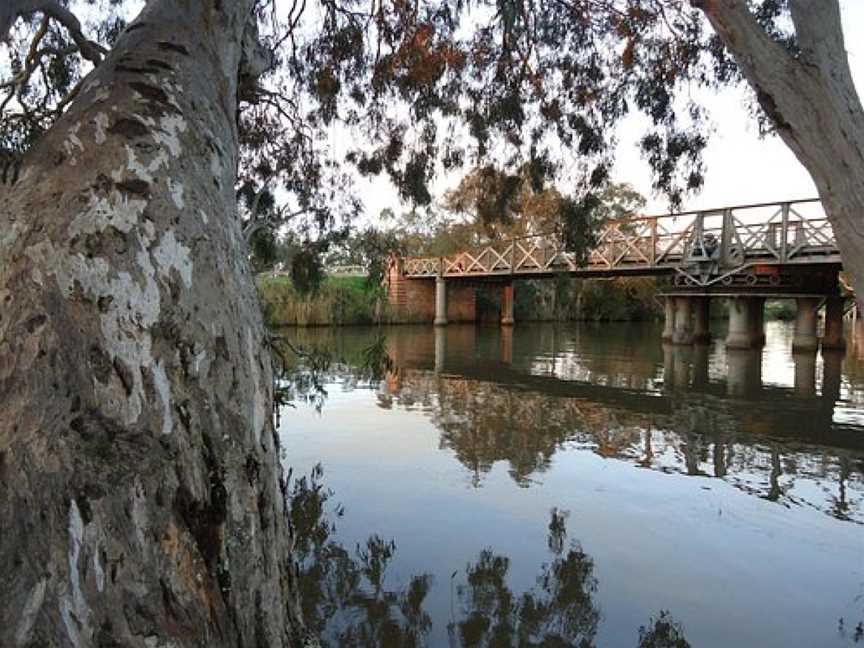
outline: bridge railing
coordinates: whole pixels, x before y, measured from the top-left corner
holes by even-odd
[[[441,257],[409,257],[404,259],[404,275],[411,277],[461,277],[512,274],[540,274],[564,271],[592,273],[638,272],[679,268],[710,261],[716,272],[762,263],[808,263],[839,255],[832,229],[817,198],[787,202],[756,204],[656,216],[640,216],[606,222],[597,235],[596,243],[585,253],[583,261],[575,252],[566,249],[556,234],[540,234],[503,241]]]

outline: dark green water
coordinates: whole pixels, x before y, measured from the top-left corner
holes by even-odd
[[[280,430],[286,463],[295,476],[308,474],[319,461],[324,469],[294,502],[307,617],[332,646],[640,646],[659,646],[735,646],[848,646],[856,643],[856,626],[864,620],[864,364],[864,344],[843,354],[792,357],[790,326],[769,322],[764,351],[726,353],[721,342],[691,349],[661,346],[659,329],[650,325],[563,326],[518,324],[512,332],[473,326],[327,329],[285,332],[295,345],[328,351],[334,360],[314,376],[323,383],[316,391],[307,372],[296,378],[295,408],[283,408]]]

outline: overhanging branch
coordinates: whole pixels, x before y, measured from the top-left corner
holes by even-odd
[[[9,32],[16,19],[20,16],[29,15],[38,11],[62,24],[68,31],[84,58],[90,61],[95,65],[99,63],[106,52],[106,50],[96,43],[86,38],[83,33],[80,21],[71,11],[55,0],[5,0],[4,4],[0,5],[0,40],[4,41],[8,40]]]

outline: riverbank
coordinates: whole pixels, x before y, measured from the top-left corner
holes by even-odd
[[[588,281],[562,277],[557,279],[521,281],[515,284],[515,314],[518,321],[650,321],[659,318],[662,312],[656,295],[656,285],[653,279],[628,279],[601,281]],[[304,327],[358,325],[378,323],[414,323],[411,319],[390,311],[383,292],[378,287],[369,285],[365,277],[351,276],[327,277],[315,292],[301,295],[293,286],[289,276],[262,275],[256,280],[266,321],[272,326],[299,326]],[[477,318],[481,321],[496,321],[500,316],[500,291],[491,288],[477,290]]]

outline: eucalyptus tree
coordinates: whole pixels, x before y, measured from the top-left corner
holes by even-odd
[[[271,413],[272,373],[241,226],[243,218],[279,223],[272,213],[295,214],[311,232],[325,232],[360,209],[346,164],[365,174],[386,173],[404,198],[422,205],[431,202],[430,180],[437,171],[492,162],[508,172],[527,166],[535,177],[566,174],[579,196],[563,219],[577,245],[612,161],[614,124],[635,109],[649,115],[651,125],[640,142],[658,188],[675,200],[702,184],[705,111],[687,95],[691,85],[717,86],[745,78],[754,88],[764,115],[816,178],[855,284],[864,287],[864,265],[858,224],[861,202],[860,105],[845,61],[838,2],[703,0],[691,6],[670,0],[403,1],[300,0],[281,6],[261,0],[5,0],[0,12],[0,187],[0,645],[289,645],[302,639],[281,470]],[[267,194],[278,195],[278,204],[262,211]],[[238,210],[238,192],[253,199]]]

